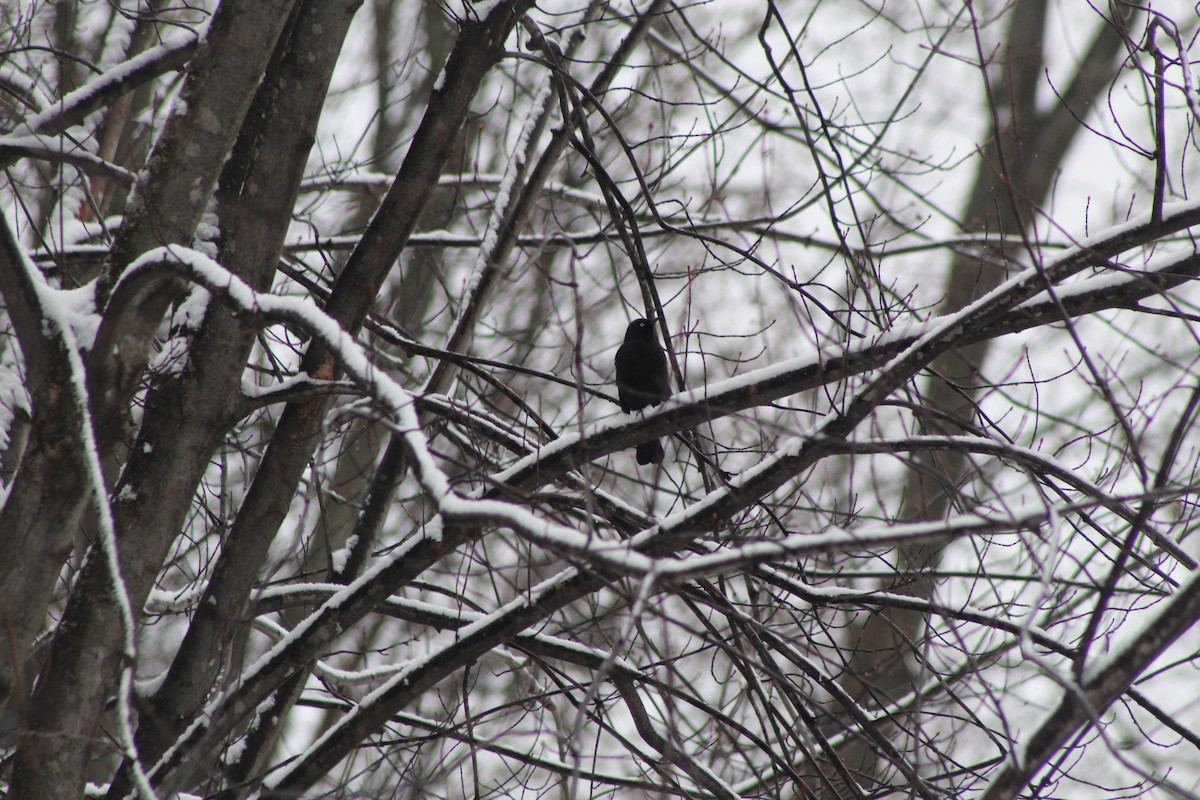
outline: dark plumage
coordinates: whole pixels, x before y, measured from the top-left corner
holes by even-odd
[[[660,404],[671,395],[669,382],[666,355],[656,339],[654,324],[646,319],[637,319],[630,323],[623,343],[617,352],[615,361],[617,390],[621,407],[625,413],[642,410],[648,406]],[[636,454],[638,464],[663,463],[664,449],[657,439],[637,445]]]

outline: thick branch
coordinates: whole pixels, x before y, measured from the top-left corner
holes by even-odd
[[[1028,783],[1046,764],[1082,727],[1097,724],[1100,717],[1169,646],[1200,619],[1200,575],[1194,575],[1170,599],[1159,604],[1137,634],[1084,674],[1081,684],[1070,686],[1061,696],[1057,704],[1025,740],[1015,746],[983,795],[983,800],[1004,800],[1017,797]]]
[[[228,0],[218,6],[208,30],[203,51],[196,58],[181,97],[180,111],[172,115],[157,145],[109,257],[98,291],[99,303],[106,306],[109,292],[126,266],[145,250],[164,244],[190,242],[241,124],[294,0]],[[88,364],[97,426],[103,441],[112,441],[122,434],[120,419],[147,361],[152,337],[169,305],[183,286],[160,285],[115,315],[105,314]]]

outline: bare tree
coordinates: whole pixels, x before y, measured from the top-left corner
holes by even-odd
[[[1198,344],[1194,127],[1200,115],[1190,56],[1200,20],[1185,4],[764,2],[688,5],[656,0],[555,9],[520,0],[481,3],[330,0],[114,1],[104,4],[27,2],[0,7],[1,300],[0,779],[5,797],[638,796],[824,798],[1198,795],[1200,732],[1189,676],[1195,667]],[[652,319],[667,350],[675,395],[661,407],[626,416],[617,408],[612,359],[630,318]],[[666,463],[637,467],[630,448],[661,436]]]

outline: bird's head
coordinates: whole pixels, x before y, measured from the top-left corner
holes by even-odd
[[[626,341],[637,340],[647,340],[654,341],[656,337],[655,328],[653,319],[635,319],[629,324],[625,337]]]

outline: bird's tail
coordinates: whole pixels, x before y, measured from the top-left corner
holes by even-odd
[[[636,451],[636,457],[638,465],[657,464],[661,464],[664,458],[665,453],[660,441],[656,439],[638,445]]]

